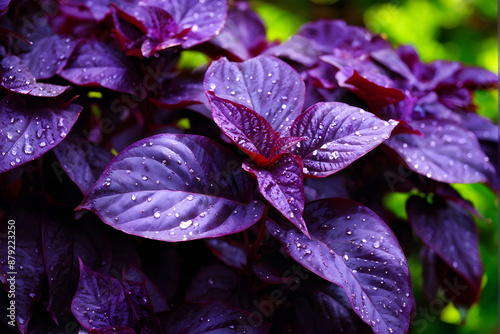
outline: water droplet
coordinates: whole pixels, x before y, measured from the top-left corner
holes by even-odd
[[[345,261],[348,261],[349,259],[348,255],[346,253],[344,256]]]
[[[161,215],[161,212],[160,211],[156,209],[156,211],[154,213],[154,218],[158,219]]]
[[[33,146],[29,145],[31,144],[26,144],[24,148],[25,155],[26,154],[32,154],[34,149]]]
[[[111,179],[109,178],[110,177],[106,178],[103,184],[103,186],[108,187],[109,187],[111,183]]]
[[[142,180],[145,181],[149,178],[146,176],[142,176]]]
[[[192,201],[194,198],[194,196],[192,195],[188,195],[187,198],[187,200]]]
[[[192,225],[192,220],[188,220],[186,221],[181,221],[179,224],[179,228],[183,229],[187,229],[188,227]]]
[[[374,248],[379,248],[380,246],[380,242],[379,241],[375,241],[373,245]]]
[[[135,201],[136,200],[136,196],[134,195],[132,195],[132,200]]]

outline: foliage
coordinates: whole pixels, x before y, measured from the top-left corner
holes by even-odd
[[[475,112],[474,91],[496,88],[498,77],[492,72],[453,61],[423,62],[411,46],[392,47],[384,38],[339,20],[320,20],[302,25],[296,34],[284,42],[268,41],[264,24],[246,2],[228,3],[222,0],[156,1],[109,0],[97,4],[81,0],[49,1],[2,3],[2,19],[0,130],[0,167],[2,235],[7,236],[15,225],[16,247],[7,253],[10,238],[2,238],[1,280],[7,293],[0,295],[6,306],[15,300],[16,311],[3,321],[9,329],[23,333],[48,333],[70,326],[94,333],[203,333],[208,331],[262,333],[340,331],[350,333],[407,333],[418,306],[413,294],[410,270],[415,267],[413,253],[419,250],[424,295],[441,310],[448,306],[464,313],[479,301],[484,278],[477,223],[482,213],[451,184],[482,183],[497,190],[498,126]],[[396,192],[406,211],[395,216],[387,207],[386,198]],[[11,294],[12,274],[17,282],[15,297]],[[411,324],[415,328],[425,325],[419,317]]]

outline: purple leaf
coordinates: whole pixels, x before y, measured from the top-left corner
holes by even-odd
[[[79,7],[79,8],[83,7],[89,11],[92,15],[95,20],[99,22],[103,20],[109,11],[109,0],[101,0],[96,3],[91,0],[61,0],[61,6]]]
[[[207,246],[217,258],[229,266],[238,269],[244,270],[247,265],[247,254],[243,246],[236,241],[229,238],[219,237],[221,238],[214,238],[204,239]]]
[[[204,92],[203,82],[194,76],[185,77],[179,75],[163,82],[162,88],[159,96],[154,99],[150,99],[154,104],[162,108],[171,109],[177,109],[186,107],[195,104],[208,104],[208,100]]]
[[[315,282],[314,287],[311,283],[302,288],[294,295],[292,300],[280,309],[278,319],[275,320],[276,325],[283,328],[280,332],[294,332],[307,334],[322,333],[330,333],[334,328],[336,333],[349,334],[372,333],[370,327],[363,323],[354,312],[345,294],[340,287],[330,283],[326,284]]]
[[[169,310],[168,305],[163,295],[157,286],[141,271],[137,268],[131,265],[127,267],[122,269],[122,277],[124,280],[138,282],[146,282],[146,286],[147,292],[151,299],[152,304],[155,313],[163,312]]]
[[[489,89],[494,88],[498,86],[498,76],[494,73],[482,68],[465,66],[457,71],[452,79],[445,80],[446,84],[450,82],[455,85],[459,87],[465,87],[472,90],[483,89]]]
[[[70,36],[55,35],[43,36],[35,40],[33,46],[28,49],[28,52],[21,54],[20,57],[36,79],[43,79],[50,78],[56,74],[60,73],[66,65],[69,59],[79,42],[78,40]]]
[[[107,224],[126,233],[163,241],[181,241],[220,236],[239,232],[251,226],[261,218],[264,206],[260,201],[252,201],[249,197],[252,184],[250,176],[242,172],[240,158],[209,139],[192,135],[160,134],[137,142],[125,149],[113,159],[86,197],[79,208],[94,211]]]
[[[267,333],[271,325],[264,321],[259,326],[254,327],[248,324],[248,320],[251,315],[248,313],[220,302],[200,302],[198,303],[186,303],[173,312],[169,312],[166,322],[168,325],[168,332],[171,334],[191,334],[214,333],[226,334],[237,332],[244,332],[254,334]]]
[[[312,42],[308,39],[302,36],[298,35],[294,35],[288,40],[282,43],[272,47],[271,47],[262,53],[264,54],[282,58],[286,58],[308,67],[311,67],[318,62],[318,56],[322,53],[315,50],[312,46]]]
[[[332,174],[344,168],[373,149],[389,137],[392,131],[398,123],[392,120],[388,122],[380,119],[374,115],[361,109],[337,102],[329,102],[325,103],[317,103],[308,109],[296,119],[290,130],[291,135],[297,137],[306,137],[307,139],[299,143],[293,148],[292,153],[299,155],[303,160],[304,166],[304,174],[316,177],[324,177]]]
[[[42,298],[42,289],[45,278],[45,271],[42,252],[41,221],[40,208],[33,208],[33,201],[22,200],[23,205],[15,208],[2,219],[0,244],[2,251],[2,259],[0,263],[0,281],[3,283],[5,291],[12,296],[8,298],[15,301],[15,319],[17,326],[21,333],[28,333],[28,324],[32,315],[32,306],[33,302],[38,301]]]
[[[6,10],[10,3],[10,0],[1,0],[0,3],[0,13]]]
[[[215,301],[224,302],[240,308],[246,308],[250,303],[252,297],[248,295],[251,290],[247,280],[237,274],[234,270],[223,265],[216,264],[202,267],[200,269],[192,281],[185,296],[185,301],[191,302],[208,301]]]
[[[427,300],[431,301],[435,299],[437,295],[441,281],[439,276],[436,272],[438,269],[436,265],[441,260],[434,251],[425,245],[423,245],[420,252],[420,258],[422,265],[422,274],[423,288],[425,296]]]
[[[277,135],[267,120],[256,112],[244,106],[222,98],[209,94],[208,96],[212,108],[213,118],[215,122],[224,133],[255,162],[260,165],[266,165],[271,157],[273,145],[277,138]]]
[[[473,219],[470,214],[453,202],[446,202],[435,196],[434,204],[429,204],[426,199],[413,196],[408,201],[406,207],[408,218],[413,230],[431,250],[435,253],[451,268],[461,276],[473,287],[474,291],[478,294],[480,289],[483,271],[479,253],[478,238],[477,230]]]
[[[409,125],[421,132],[424,136],[419,136],[411,134],[399,134],[384,142],[404,159],[409,169],[426,176],[437,181],[449,183],[457,183],[494,182],[495,178],[495,171],[488,158],[481,150],[477,139],[472,133],[455,122],[429,119],[413,120]]]
[[[112,326],[112,327],[93,329],[90,332],[90,334],[114,334],[118,333],[123,334],[136,334],[136,332],[131,328],[127,326]]]
[[[75,104],[50,106],[39,103],[28,103],[13,95],[7,95],[0,103],[0,124],[2,124],[0,131],[0,173],[14,168],[20,165],[38,158],[58,144],[63,140],[76,121],[82,109],[82,107]]]
[[[115,326],[128,326],[131,320],[131,316],[129,306],[122,285],[117,279],[99,274],[88,269],[80,259],[80,278],[76,294],[74,295],[71,307],[72,312],[80,324],[88,330],[96,328],[103,328]]]
[[[126,293],[127,299],[131,306],[132,313],[137,325],[140,329],[142,333],[161,333],[160,324],[155,314],[154,308],[150,297],[148,293],[147,282],[139,282],[124,280],[122,280],[123,287]]]
[[[498,143],[498,139],[499,135],[498,130],[498,125],[495,124],[490,120],[475,113],[471,112],[467,112],[461,116],[462,125],[475,134],[477,138],[481,141],[488,141]]]
[[[306,225],[302,217],[304,206],[304,195],[302,171],[303,165],[300,158],[289,153],[286,153],[272,165],[269,169],[259,168],[244,162],[243,167],[246,171],[252,173],[257,179],[261,194],[281,213],[296,226],[306,235],[309,235]]]
[[[2,86],[12,92],[41,97],[54,97],[60,95],[70,87],[44,83],[38,83],[32,73],[28,69],[21,59],[16,56],[8,56],[3,58],[0,64],[2,75]]]
[[[188,31],[182,38],[182,47],[186,49],[207,41],[211,39],[219,33],[223,28],[225,24],[227,16],[227,0],[180,0],[161,2],[154,0],[147,0],[146,3],[153,5],[157,5],[169,13],[176,21],[178,28],[178,32]]]
[[[109,265],[111,261],[111,250],[106,236],[100,229],[89,221],[85,221],[80,225],[76,225],[72,218],[73,210],[63,207],[56,207],[53,213],[44,217],[42,228],[43,238],[43,253],[49,285],[49,303],[48,308],[52,318],[56,319],[67,310],[76,291],[79,275],[79,267],[78,256],[94,270],[103,273],[109,271]]]
[[[70,134],[66,139],[61,142],[58,146],[54,148],[54,152],[62,167],[71,179],[79,188],[84,195],[86,194],[114,156],[109,151],[99,146],[94,145],[80,136]]]
[[[89,40],[77,47],[73,55],[65,68],[60,74],[61,77],[77,85],[87,86],[102,87],[124,93],[135,94],[136,92],[135,88],[139,88],[141,80],[138,74],[140,72],[131,58],[125,56],[122,52],[108,44],[95,40]]]
[[[280,241],[287,251],[295,260],[314,273],[342,287],[355,311],[363,321],[370,325],[375,333],[404,333],[408,330],[412,298],[409,268],[403,253],[396,238],[390,229],[375,213],[353,201],[344,199],[314,201],[306,205],[304,216],[311,238],[310,239],[295,228],[284,228],[268,219],[267,226],[271,234]]]
[[[255,111],[267,120],[275,131],[286,134],[294,119],[301,113],[304,102],[305,92],[305,86],[299,75],[292,67],[279,59],[269,56],[259,56],[240,63],[229,62],[226,58],[222,58],[212,63],[206,73],[204,83],[206,91],[212,92],[215,96],[241,104]]]
[[[229,11],[227,21],[225,27],[215,38],[210,41],[210,44],[214,45],[228,52],[231,57],[241,61],[246,60],[254,56],[258,55],[263,48],[267,47],[266,32],[264,24],[256,13],[250,8],[248,3],[244,2],[237,2],[234,9]]]

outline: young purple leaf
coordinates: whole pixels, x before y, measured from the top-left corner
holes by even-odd
[[[413,230],[431,250],[435,253],[451,268],[466,280],[473,288],[477,295],[480,290],[483,271],[479,253],[478,236],[476,227],[471,215],[458,205],[452,202],[446,202],[436,198],[434,204],[429,204],[426,199],[413,196],[408,201],[406,207],[408,218]]]
[[[99,146],[94,145],[80,136],[70,134],[66,139],[61,142],[58,146],[54,148],[54,152],[62,167],[71,179],[79,188],[81,192],[85,195],[89,190],[111,160],[114,156],[109,151]]]
[[[126,233],[163,241],[181,241],[220,236],[239,232],[251,226],[260,219],[264,208],[263,203],[250,200],[252,181],[250,176],[241,172],[241,161],[237,156],[211,140],[200,136],[190,135],[160,134],[137,142],[125,149],[112,160],[79,207],[93,211],[107,224]]]
[[[305,86],[299,74],[289,65],[279,59],[269,56],[259,56],[240,63],[229,62],[226,58],[222,58],[212,63],[206,72],[204,84],[206,91],[212,92],[215,96],[241,104],[256,112],[267,120],[274,130],[282,134],[286,134],[293,121],[302,111],[305,94]]]
[[[80,260],[80,278],[76,294],[74,295],[71,307],[72,313],[80,324],[88,330],[117,326],[129,326],[131,319],[130,308],[126,298],[124,290],[121,284],[117,279],[99,274],[90,270]]]
[[[303,166],[302,162],[300,158],[289,153],[285,153],[282,157],[275,162],[269,169],[259,168],[248,163],[244,162],[243,167],[246,171],[252,173],[257,179],[261,194],[280,212],[306,235],[309,235],[307,227],[302,216],[304,208],[304,193],[302,172]]]
[[[2,75],[2,86],[12,92],[41,97],[54,97],[60,95],[70,87],[44,83],[38,83],[33,75],[19,57],[15,56],[8,56],[3,58],[0,64]]]
[[[404,159],[409,169],[415,172],[426,176],[437,181],[449,183],[458,183],[495,182],[495,170],[488,158],[482,151],[475,135],[455,122],[441,120],[423,119],[413,121],[408,124],[421,132],[424,136],[419,136],[411,134],[399,134],[389,138],[385,143]]]
[[[4,125],[0,131],[0,173],[7,171],[27,162],[31,161],[43,155],[62,141],[69,132],[76,121],[82,109],[79,105],[71,104],[66,106],[62,105],[53,106],[41,104],[27,104],[18,97],[13,95],[7,95],[0,103],[0,123]]]
[[[123,53],[109,44],[96,40],[89,40],[77,47],[73,55],[65,68],[61,71],[60,76],[76,85],[102,87],[120,92],[132,94],[136,94],[141,81],[138,68],[130,57],[126,57]]]
[[[295,260],[314,273],[342,287],[354,310],[364,322],[370,325],[375,333],[404,333],[408,330],[412,300],[410,275],[408,265],[400,245],[391,230],[375,213],[353,201],[345,199],[331,199],[312,202],[305,206],[304,216],[311,238],[307,237],[295,228],[283,228],[271,220],[267,221],[268,230],[284,246],[286,250]]]
[[[220,98],[209,93],[208,96],[212,109],[213,118],[215,122],[224,133],[255,162],[259,165],[265,165],[271,157],[273,146],[278,136],[266,119],[254,111],[243,105],[235,103],[231,101]]]
[[[36,79],[45,79],[53,77],[56,74],[60,73],[67,63],[71,55],[80,41],[70,36],[62,36],[54,34],[55,35],[41,36],[34,41],[34,45],[28,49],[28,52],[20,54],[19,56],[23,61]]]
[[[392,120],[388,122],[380,119],[374,115],[361,109],[340,102],[329,102],[325,103],[318,103],[309,108],[296,119],[290,130],[291,135],[297,137],[306,137],[307,139],[299,143],[292,149],[292,153],[300,156],[304,164],[304,174],[316,177],[324,177],[332,174],[344,168],[379,145],[390,136],[391,132],[396,126],[398,122]]]
[[[253,326],[254,322],[250,320],[252,315],[246,312],[223,303],[219,302],[201,302],[197,303],[186,303],[174,311],[167,314],[166,324],[170,334],[191,334],[214,333],[231,333],[236,332],[256,334],[263,334],[269,332],[270,324],[264,321],[260,322],[257,326]]]
[[[10,300],[14,300],[15,315],[15,321],[20,332],[24,334],[28,333],[28,324],[32,315],[32,304],[36,301],[41,300],[43,291],[43,285],[46,278],[42,250],[41,222],[42,218],[40,210],[32,209],[33,203],[22,199],[23,205],[15,208],[4,217],[0,226],[0,232],[3,237],[0,240],[0,247],[2,247],[2,257],[0,263],[0,280],[3,284],[3,288],[11,295]],[[17,238],[13,238],[9,236],[17,236]]]

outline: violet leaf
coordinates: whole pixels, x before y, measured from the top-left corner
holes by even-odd
[[[421,238],[423,242],[447,264],[451,268],[466,280],[473,288],[477,295],[480,289],[483,271],[479,253],[478,236],[477,230],[473,219],[471,215],[457,204],[450,202],[443,201],[439,197],[435,197],[433,204],[429,204],[426,199],[415,196],[412,196],[407,202],[406,209],[409,221],[415,234]]]
[[[8,56],[3,58],[0,64],[2,75],[2,81],[1,86],[12,92],[41,97],[54,97],[60,95],[70,87],[68,86],[63,86],[45,83],[38,83],[33,75],[19,57],[15,56]]]
[[[285,153],[282,157],[277,160],[269,169],[259,168],[245,162],[242,167],[248,172],[252,173],[257,179],[259,188],[261,193],[269,202],[273,206],[280,212],[306,235],[309,235],[306,225],[302,216],[304,208],[304,193],[302,172],[303,166],[302,162],[300,158],[289,153]]]
[[[289,65],[279,59],[269,56],[259,56],[240,63],[229,62],[226,58],[222,58],[212,63],[206,72],[204,84],[206,91],[212,92],[215,96],[241,104],[255,111],[267,120],[275,131],[286,134],[293,121],[302,111],[305,95],[305,86],[298,73]]]
[[[375,333],[404,333],[408,330],[412,300],[410,275],[408,265],[400,245],[391,230],[375,213],[353,201],[345,199],[330,199],[308,203],[305,208],[304,216],[311,238],[307,237],[295,228],[285,228],[270,220],[267,221],[268,230],[284,246],[286,250],[295,260],[314,273],[342,287],[354,310],[364,322],[370,325]]]
[[[125,149],[111,161],[99,179],[87,195],[79,208],[94,211],[106,224],[130,234],[163,241],[181,241],[220,236],[239,232],[251,226],[260,219],[264,207],[263,203],[249,198],[252,181],[250,176],[242,172],[240,165],[241,161],[238,157],[211,140],[200,136],[190,135],[160,134],[137,142]]]
[[[79,188],[84,195],[86,194],[114,156],[109,151],[99,146],[94,145],[80,136],[71,134],[53,150],[62,167],[71,179]]]
[[[28,48],[28,52],[20,54],[19,56],[23,61],[36,79],[43,79],[50,78],[56,74],[60,73],[67,63],[71,55],[74,51],[79,42],[79,40],[69,36],[62,36],[54,34],[47,36],[41,36],[35,40],[33,46]]]
[[[344,168],[379,145],[390,136],[391,132],[396,126],[398,122],[392,120],[388,122],[380,119],[374,115],[361,109],[340,102],[327,102],[314,104],[296,119],[290,130],[291,135],[297,137],[306,137],[307,139],[299,143],[292,149],[292,153],[299,155],[303,159],[304,169],[304,174],[316,177],[324,177],[332,174]]]
[[[102,275],[92,271],[85,266],[80,259],[80,278],[76,294],[74,295],[71,307],[72,313],[81,325],[88,330],[96,328],[103,328],[115,326],[128,326],[131,320],[130,308],[126,298],[124,290],[120,282],[115,278]]]
[[[124,93],[135,94],[141,82],[138,69],[130,57],[126,57],[123,53],[109,44],[96,40],[90,40],[79,45],[76,49],[66,67],[61,71],[60,76],[76,85],[102,87]]]
[[[404,159],[409,169],[415,172],[426,176],[437,181],[449,183],[458,183],[495,182],[495,170],[488,158],[482,151],[475,135],[455,122],[442,120],[422,119],[409,122],[410,126],[420,131],[424,136],[409,134],[399,134],[393,136],[384,143],[391,148]]]
[[[186,303],[174,311],[169,313],[166,320],[169,334],[190,334],[217,333],[226,334],[224,333],[245,332],[251,334],[263,334],[269,332],[270,324],[264,321],[258,326],[254,327],[249,324],[248,320],[251,315],[249,313],[220,302],[200,302],[196,303]]]
[[[0,130],[0,173],[14,168],[20,165],[33,160],[41,156],[61,142],[69,132],[76,121],[83,107],[75,104],[65,105],[36,104],[32,103],[28,104],[15,95],[7,95],[0,103],[0,122],[3,126]]]
[[[260,165],[265,165],[270,157],[273,150],[273,145],[278,136],[266,119],[254,111],[243,105],[208,94],[214,121],[225,134],[254,161]]]

